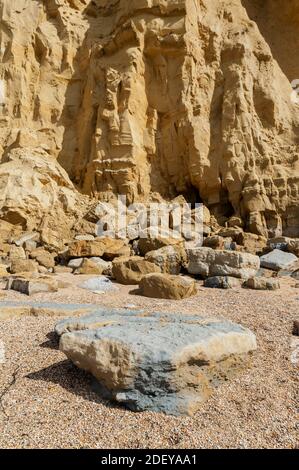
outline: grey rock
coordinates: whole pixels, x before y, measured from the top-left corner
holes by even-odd
[[[224,250],[216,250],[206,247],[200,247],[202,248],[187,249],[188,262],[186,267],[189,273],[195,275],[199,275],[203,277],[226,276],[230,276],[245,279],[255,276],[260,267],[260,261],[258,256],[248,253]]]
[[[98,291],[105,292],[117,290],[117,288],[111,281],[111,280],[104,276],[97,276],[99,277],[95,277],[88,279],[78,286],[81,288],[86,289],[92,291]]]
[[[40,237],[39,233],[35,232],[27,232],[29,233],[25,233],[20,237],[14,240],[15,245],[19,246],[20,247],[24,245],[26,241],[27,242],[32,241],[36,242],[39,241]]]
[[[75,259],[71,259],[68,263],[68,267],[69,267],[73,269],[78,269],[82,265],[84,258],[73,258]]]
[[[292,264],[296,262],[298,259],[294,254],[285,252],[278,249],[275,249],[269,253],[260,257],[261,265],[262,267],[276,271],[289,268]]]
[[[242,283],[242,280],[234,277],[228,276],[216,276],[208,278],[204,281],[204,286],[209,288],[228,289],[236,288],[241,287]]]
[[[114,311],[102,309],[100,311],[83,317],[64,319],[56,325],[56,333],[60,335],[60,350],[79,367],[93,374],[98,382],[98,390],[107,397],[135,411],[151,410],[174,415],[193,414],[212,393],[214,388],[247,366],[250,352],[256,349],[256,337],[251,331],[239,325],[227,321],[177,314],[165,314],[159,313],[148,316],[136,311]]]

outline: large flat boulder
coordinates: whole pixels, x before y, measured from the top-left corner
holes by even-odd
[[[243,279],[247,279],[254,276],[260,267],[260,261],[258,256],[248,253],[224,250],[216,250],[206,247],[195,248],[187,249],[187,253],[188,261],[186,266],[189,273],[195,275],[199,275],[203,277],[226,276],[230,276]]]
[[[60,348],[75,365],[91,373],[96,378],[98,391],[107,397],[135,411],[149,410],[174,415],[192,415],[220,384],[244,369],[249,362],[250,352],[256,350],[256,337],[250,330],[228,321],[177,314],[156,314],[145,316],[143,312],[127,311],[115,311],[100,309],[100,311],[82,317],[64,319],[56,325],[56,333],[60,335]]]
[[[142,278],[139,284],[139,290],[140,294],[147,297],[169,299],[178,300],[190,297],[197,294],[197,290],[195,280],[185,276],[171,275],[163,273],[158,273],[154,274],[148,274]]]
[[[291,253],[285,252],[278,249],[274,249],[274,250],[260,257],[262,267],[276,271],[285,270],[287,269],[298,260],[297,256]]]

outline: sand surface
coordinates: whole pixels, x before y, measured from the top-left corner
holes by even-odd
[[[104,400],[92,392],[90,375],[79,370],[58,350],[57,340],[53,334],[53,326],[62,317],[15,315],[11,306],[11,316],[0,321],[0,340],[4,343],[6,360],[0,367],[0,448],[227,448],[299,448],[299,421],[298,417],[299,389],[299,343],[292,335],[292,322],[299,319],[299,289],[295,287],[296,282],[287,278],[282,281],[282,289],[274,292],[262,292],[243,289],[230,290],[206,289],[198,282],[199,291],[197,296],[182,301],[154,300],[130,294],[134,286],[118,286],[116,293],[96,294],[75,287],[88,277],[65,274],[59,277],[73,286],[50,294],[36,294],[30,298],[12,291],[0,291],[0,309],[4,302],[20,302],[21,306],[29,302],[35,302],[95,304],[112,307],[141,308],[149,312],[158,311],[222,317],[232,320],[250,328],[257,335],[258,349],[254,354],[251,368],[234,379],[221,386],[193,417],[174,417],[150,412],[134,413]]]

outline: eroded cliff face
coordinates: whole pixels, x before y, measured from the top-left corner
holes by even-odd
[[[0,111],[0,175],[2,215],[8,219],[8,206],[11,214],[13,202],[7,203],[8,194],[1,172],[11,159],[11,154],[19,148],[28,155],[47,154],[55,169],[52,176],[59,188],[61,179],[54,176],[61,166],[66,172],[63,177],[73,189],[75,198],[82,199],[80,194],[107,199],[117,193],[126,194],[129,201],[148,200],[153,193],[167,199],[183,194],[190,201],[203,201],[221,222],[234,215],[242,218],[248,230],[262,235],[299,235],[299,106],[291,102],[291,80],[299,77],[299,65],[296,46],[293,51],[289,42],[299,31],[299,7],[296,1],[282,1],[216,0],[1,0],[1,56],[0,73],[2,100]],[[62,211],[73,212],[65,197]],[[276,26],[281,34],[281,43],[276,36]],[[52,190],[46,183],[41,192]]]

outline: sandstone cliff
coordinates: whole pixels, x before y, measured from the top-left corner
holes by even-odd
[[[231,216],[242,217],[247,230],[263,235],[299,235],[299,106],[292,102],[290,81],[299,77],[297,54],[299,11],[298,1],[292,0],[155,0],[1,0],[0,5],[0,203],[2,217],[10,222],[39,227],[46,213],[50,218],[52,228],[63,220],[70,230],[88,196],[108,199],[115,193],[127,194],[129,201],[146,200],[155,192],[168,199],[183,194],[190,201],[203,201],[223,224]]]

